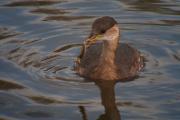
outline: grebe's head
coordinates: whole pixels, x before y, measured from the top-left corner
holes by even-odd
[[[119,28],[117,23],[114,19],[114,18],[107,16],[106,16],[96,19],[92,25],[92,28],[91,33],[88,38],[85,42],[87,45],[90,45],[97,42],[98,41],[102,40],[110,42],[112,42],[118,39],[119,35]]]

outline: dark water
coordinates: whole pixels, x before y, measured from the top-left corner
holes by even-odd
[[[12,0],[0,0],[0,120],[109,120],[180,120],[180,0],[87,0],[26,0],[19,2]],[[140,77],[130,82],[121,83],[103,82],[105,83],[87,81],[76,75],[73,70],[74,61],[80,50],[80,45],[89,33],[91,25],[94,19],[104,15],[108,15],[114,17],[120,25],[121,31],[121,42],[125,42],[130,44],[140,50],[147,60],[144,70],[140,73]]]

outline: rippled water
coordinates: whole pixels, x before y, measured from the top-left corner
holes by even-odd
[[[68,120],[121,120],[180,120],[180,0],[85,0],[25,0],[21,1],[13,0],[1,0],[0,3],[0,119],[3,120]],[[124,83],[120,82],[116,83],[110,82],[106,82],[102,83],[85,80],[77,75],[73,70],[74,60],[79,53],[81,44],[89,33],[93,20],[104,15],[113,16],[118,22],[121,29],[121,42],[126,42],[137,48],[146,57],[146,65],[144,69],[140,74],[138,78],[133,81]]]

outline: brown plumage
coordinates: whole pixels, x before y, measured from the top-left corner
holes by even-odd
[[[143,60],[139,52],[134,48],[124,43],[119,44],[119,36],[120,34],[119,29],[117,23],[113,18],[106,16],[95,20],[95,21],[92,26],[92,30],[90,35],[84,44],[84,49],[83,49],[78,61],[76,64],[75,68],[78,74],[84,77],[92,79],[107,80],[123,80],[135,77],[140,69],[143,67]],[[96,42],[99,41],[101,42]]]

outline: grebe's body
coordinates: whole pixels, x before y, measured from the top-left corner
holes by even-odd
[[[92,79],[107,80],[122,80],[131,78],[137,76],[138,71],[143,67],[143,60],[139,52],[134,48],[124,43],[119,44],[120,31],[116,21],[113,18],[109,17],[103,17],[96,20],[95,21],[92,26],[92,31],[89,37],[85,42],[85,46],[83,50],[83,53],[76,64],[75,68],[78,74],[84,77]],[[101,42],[96,42],[99,41]]]

